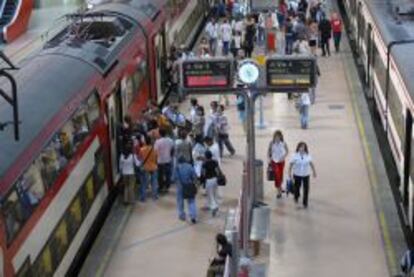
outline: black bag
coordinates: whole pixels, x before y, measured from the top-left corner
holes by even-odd
[[[226,177],[225,175],[221,173],[222,174],[219,174],[217,178],[217,182],[218,186],[225,186],[227,182]]]
[[[183,185],[183,198],[186,199],[191,199],[195,197],[197,193],[197,187],[194,183],[190,183],[188,184]]]
[[[274,181],[275,179],[275,177],[271,162],[269,162],[267,168],[267,180],[270,181]]]

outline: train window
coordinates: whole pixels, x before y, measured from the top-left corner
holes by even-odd
[[[2,211],[6,224],[6,231],[7,243],[10,244],[22,226],[24,221],[23,209],[17,193],[14,189],[8,196],[2,205]]]
[[[71,233],[72,234],[74,235],[80,226],[82,221],[82,210],[81,201],[78,195],[74,200],[71,205],[69,209],[70,224],[70,228],[72,228]]]
[[[95,195],[94,182],[93,175],[90,175],[87,179],[87,180],[83,188],[84,194],[83,192],[84,199],[84,203],[85,211],[89,210],[89,209],[93,202]]]
[[[393,82],[390,82],[388,101],[389,109],[397,132],[401,142],[405,141],[404,140],[404,128],[403,107],[394,85]]]
[[[88,117],[88,113],[87,106],[81,106],[75,114],[71,120],[73,128],[72,139],[73,144],[75,147],[79,145],[85,138],[88,134],[89,132]]]
[[[99,107],[99,101],[96,92],[94,92],[87,100],[87,106],[88,114],[89,126],[92,127],[95,122],[99,117],[100,112]]]
[[[39,204],[45,193],[45,188],[41,174],[41,164],[39,159],[32,164],[22,177],[16,184],[16,190],[19,196],[23,209],[25,220],[29,217],[37,205]]]
[[[42,152],[40,156],[41,168],[40,172],[43,180],[44,185],[46,190],[50,188],[54,183],[62,167],[64,166],[59,159],[60,156],[58,152],[58,148],[55,142],[56,141],[52,141]]]
[[[33,276],[52,276],[54,271],[53,264],[53,259],[51,250],[50,245],[48,242],[38,257],[32,269],[32,272]]]
[[[63,257],[69,245],[70,239],[69,241],[68,226],[67,221],[63,218],[55,230],[53,236],[53,242],[55,258],[59,262]]]

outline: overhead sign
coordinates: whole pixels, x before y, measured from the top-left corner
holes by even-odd
[[[310,88],[315,86],[316,76],[316,61],[314,57],[296,56],[279,56],[272,58],[268,58],[266,62],[266,72],[267,86],[273,91],[285,92],[290,91],[305,91]]]
[[[229,59],[225,59],[205,58],[203,59],[188,59],[183,61],[182,66],[182,85],[184,89],[191,90],[203,89],[212,88],[232,88],[233,83],[232,72],[232,61]]]

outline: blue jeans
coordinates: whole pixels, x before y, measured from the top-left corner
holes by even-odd
[[[185,220],[186,216],[186,214],[184,208],[184,204],[183,191],[182,184],[178,181],[176,187],[177,189],[176,193],[177,209],[179,217],[179,218]],[[192,199],[187,199],[188,211],[190,218],[195,220],[197,216],[197,210],[195,198],[190,198]]]
[[[158,164],[158,180],[159,190],[162,191],[168,191],[170,187],[171,182],[172,168],[172,163],[166,163],[162,164]]]
[[[228,41],[223,41],[222,53],[225,57],[226,56],[229,54],[229,50],[230,42]]]
[[[301,127],[302,129],[306,129],[308,128],[309,116],[309,105],[301,105],[300,108],[300,115]]]
[[[295,39],[293,34],[286,34],[285,37],[285,54],[290,55],[292,54],[293,50],[293,46]]]
[[[158,198],[158,187],[157,178],[158,176],[157,171],[151,172],[143,171],[141,175],[140,197],[140,201],[145,201],[146,197],[146,191],[148,187],[148,182],[150,182],[151,187],[152,197],[154,200]]]

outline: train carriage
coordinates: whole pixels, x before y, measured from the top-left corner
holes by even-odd
[[[413,44],[396,44],[392,49],[389,56],[389,72],[387,72],[387,56],[390,43],[414,39],[414,14],[405,13],[404,9],[410,10],[408,1],[397,1],[392,4],[385,4],[381,1],[340,0],[339,4],[344,10],[350,33],[351,43],[358,56],[358,61],[362,68],[366,96],[374,101],[391,149],[393,158],[397,167],[400,181],[396,184],[401,194],[403,214],[407,224],[414,230],[414,151],[412,147],[413,143],[414,81],[412,77],[414,73],[414,58],[412,54]],[[387,89],[387,74],[389,78],[389,86]]]
[[[118,164],[118,128],[126,112],[136,119],[149,100],[160,101],[165,97],[165,63],[170,45],[188,43],[195,34],[193,27],[201,24],[207,7],[198,0],[178,1],[127,1],[110,1],[95,7],[83,15],[71,15],[74,22],[46,43],[43,49],[25,61],[13,75],[18,85],[21,139],[14,142],[11,128],[0,133],[0,276],[61,276],[75,272],[78,264],[115,195],[114,190],[119,179]],[[2,102],[0,106],[0,118],[11,118],[11,109]],[[193,14],[201,15],[196,19]],[[1,85],[7,91],[8,87]]]

